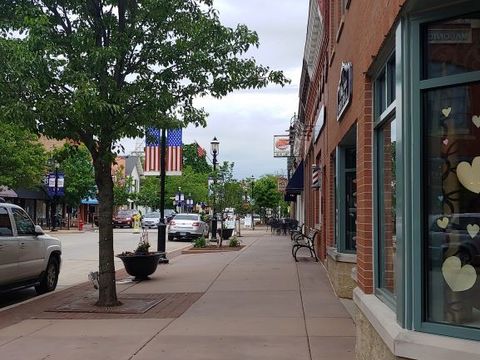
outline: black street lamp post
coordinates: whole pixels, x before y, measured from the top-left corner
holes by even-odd
[[[214,175],[213,182],[214,186],[213,201],[213,214],[212,219],[211,230],[212,238],[216,238],[217,226],[216,203],[216,182],[217,184],[216,174],[217,156],[219,153],[219,142],[215,136],[211,142],[211,152],[213,160],[213,167]]]
[[[58,192],[58,175],[59,163],[55,161],[54,165],[55,169],[55,182],[54,193],[52,201],[51,218],[52,227],[51,225],[51,231],[57,231],[56,226],[56,212],[57,208]]]
[[[252,174],[251,179],[251,194],[250,198],[251,212],[252,230],[255,230],[254,211],[253,204],[253,200],[254,184],[255,178]]]
[[[165,186],[166,164],[165,160],[166,152],[166,138],[165,129],[162,127],[160,137],[160,205],[160,220],[158,224],[157,249],[157,251],[162,253],[158,263],[169,263],[169,261],[166,257],[166,226],[164,213],[165,197]]]
[[[193,200],[191,196],[191,193],[189,193],[189,195],[186,201],[187,212],[192,213],[193,211]]]
[[[175,206],[176,206],[177,213],[185,212],[184,211],[184,207],[185,197],[183,192],[181,192],[181,187],[178,187],[178,190],[175,196],[174,205]]]

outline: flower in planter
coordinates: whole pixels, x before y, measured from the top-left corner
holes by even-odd
[[[148,240],[148,232],[144,231],[141,236],[138,244],[136,249],[132,252],[128,251],[127,252],[123,252],[119,255],[135,255],[150,254],[149,249],[151,245],[150,244]]]
[[[135,251],[135,254],[142,254],[149,253],[149,249],[151,245],[149,244],[148,239],[141,239]]]

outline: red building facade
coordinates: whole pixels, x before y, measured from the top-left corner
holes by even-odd
[[[480,234],[480,95],[480,3],[471,1],[339,0],[311,0],[299,97],[298,116],[292,124],[290,136],[294,159],[291,163],[290,174],[302,167],[304,174],[304,187],[295,204],[295,215],[309,227],[319,229],[318,256],[325,264],[335,290],[340,297],[353,298],[357,306],[357,359],[424,359],[478,358],[480,347],[480,290]],[[320,178],[317,186],[312,186],[312,174],[315,170]]]

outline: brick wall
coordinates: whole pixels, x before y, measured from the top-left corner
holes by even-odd
[[[366,75],[392,27],[404,0],[351,0],[349,7],[342,16],[341,0],[318,0],[324,22],[325,36],[322,40],[321,51],[315,73],[311,75],[310,89],[307,93],[306,110],[305,115],[308,132],[314,123],[317,107],[324,103],[326,110],[326,119],[324,128],[316,144],[311,148],[306,148],[305,159],[320,159],[321,166],[325,168],[322,196],[325,202],[324,215],[318,212],[319,202],[314,202],[311,188],[305,189],[306,203],[306,218],[311,226],[319,222],[317,216],[323,216],[322,233],[324,237],[323,247],[334,245],[335,233],[335,211],[334,156],[336,147],[351,127],[357,125],[357,272],[358,284],[365,293],[373,292],[372,248],[373,236],[372,149],[373,126],[372,121],[372,80]],[[337,96],[337,89],[342,62],[353,62],[353,91],[351,104],[340,121],[336,120]],[[387,281],[389,281],[393,264],[387,262]],[[306,177],[310,178],[311,161],[306,166]],[[343,30],[337,39],[337,33],[341,25]],[[324,257],[325,251],[320,247],[320,256]],[[310,185],[309,180],[305,180],[305,186]]]

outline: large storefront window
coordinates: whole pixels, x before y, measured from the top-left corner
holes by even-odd
[[[422,164],[423,178],[423,266],[424,270],[423,321],[431,323],[480,329],[480,76],[474,72],[480,70],[480,13],[427,24],[420,29],[423,42],[423,66],[422,79],[435,79],[422,88],[422,112],[421,116],[423,149]],[[464,74],[461,78],[446,76]]]
[[[378,218],[378,287],[387,291],[391,294],[395,294],[395,265],[396,243],[396,168],[395,164],[396,146],[396,121],[393,119],[386,122],[377,130],[377,134],[378,146],[377,150],[378,162],[378,208],[379,206]]]
[[[347,133],[337,147],[336,160],[336,186],[335,199],[337,216],[335,225],[336,227],[336,247],[339,252],[352,253],[356,252],[356,235],[357,205],[357,191],[356,168],[356,124]]]
[[[425,186],[424,213],[425,233],[425,265],[427,272],[426,315],[427,321],[453,323],[480,328],[480,143],[480,82],[463,85],[429,90],[424,92],[424,127],[425,131],[424,144],[424,176]]]

